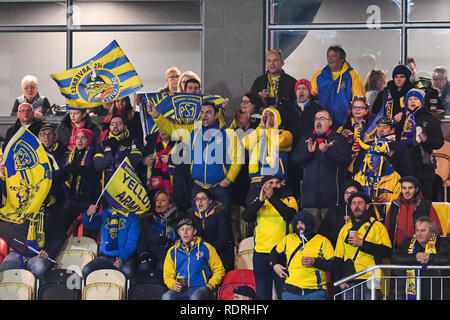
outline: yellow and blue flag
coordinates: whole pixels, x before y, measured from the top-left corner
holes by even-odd
[[[161,93],[138,93],[141,103],[141,118],[145,137],[159,129],[155,124],[151,116],[147,115],[146,108],[147,102],[150,101],[163,116],[173,119],[177,124],[192,124],[200,118],[201,104],[207,101],[214,102],[219,109],[219,113],[223,115],[222,105],[225,100],[223,97],[216,95],[196,94],[190,93],[181,93],[165,92]]]
[[[40,209],[50,190],[52,183],[52,173],[50,161],[44,148],[39,139],[26,128],[22,127],[13,137],[5,148],[4,159],[6,175],[6,204],[0,210],[0,219],[10,222],[21,224],[27,219],[31,221],[37,221]]]
[[[70,69],[57,74],[50,74],[51,78],[55,80],[62,94],[66,99],[67,106],[70,108],[83,109],[96,107],[108,102],[127,96],[139,90],[143,85],[136,71],[115,40],[94,57],[79,65]]]
[[[135,171],[128,158],[126,157],[110,179],[103,191],[103,195],[110,206],[116,210],[127,216],[130,212],[137,215],[149,211],[150,207],[150,200],[146,191]]]

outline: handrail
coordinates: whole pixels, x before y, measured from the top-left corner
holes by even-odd
[[[413,269],[430,270],[435,269],[439,270],[440,269],[445,269],[443,270],[449,269],[450,271],[450,266],[432,265],[416,265],[412,266],[398,265],[373,265],[352,275],[346,277],[333,283],[334,287],[347,282],[360,276],[365,274],[370,273],[378,269]]]

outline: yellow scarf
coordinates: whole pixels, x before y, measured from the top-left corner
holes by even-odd
[[[416,279],[418,271],[417,269],[411,269],[406,271],[407,275],[406,291],[409,300],[415,300],[417,292],[416,283]],[[425,248],[425,253],[436,254],[436,242],[437,236],[433,235],[428,242]],[[408,250],[408,254],[415,254],[415,250],[416,236],[414,235],[409,246]]]

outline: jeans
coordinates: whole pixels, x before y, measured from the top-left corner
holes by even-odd
[[[116,261],[116,257],[104,256],[100,256],[88,263],[82,270],[83,278],[86,279],[89,274],[94,271],[102,269],[114,269],[120,271],[128,278],[133,275],[136,271],[136,258],[129,258],[126,262],[125,260],[123,264],[120,268],[114,267],[114,262]]]
[[[165,292],[161,298],[161,300],[213,300],[214,296],[213,292],[207,287],[191,287],[193,288],[188,288],[179,292],[172,290]]]
[[[253,265],[255,281],[257,295],[260,300],[272,300],[273,281],[275,283],[275,287],[278,297],[281,298],[284,290],[284,279],[280,278],[275,272],[269,264],[269,253],[260,253],[253,251]]]
[[[314,290],[314,292],[307,293],[303,295],[298,294],[287,291],[282,292],[282,300],[327,300],[327,291],[323,289],[317,289],[319,290]]]
[[[51,265],[50,261],[46,259],[39,258],[36,256],[30,258],[26,258],[25,265],[20,257],[21,256],[12,250],[4,259],[0,266],[0,272],[11,269],[25,269],[31,271],[35,276],[37,278],[41,277],[46,271],[50,269]]]

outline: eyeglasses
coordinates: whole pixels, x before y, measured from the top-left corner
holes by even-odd
[[[177,79],[181,76],[175,75],[171,75],[173,76],[168,76],[168,79]]]
[[[353,106],[350,108],[354,109],[359,110],[365,110],[368,108],[365,106]]]
[[[317,121],[322,121],[331,120],[331,119],[324,117],[315,117],[314,120]]]
[[[208,199],[208,197],[207,196],[204,196],[200,197],[194,197],[194,200],[197,201],[204,201]]]
[[[118,126],[122,125],[122,122],[121,121],[117,121],[115,122],[110,122],[110,126]]]

